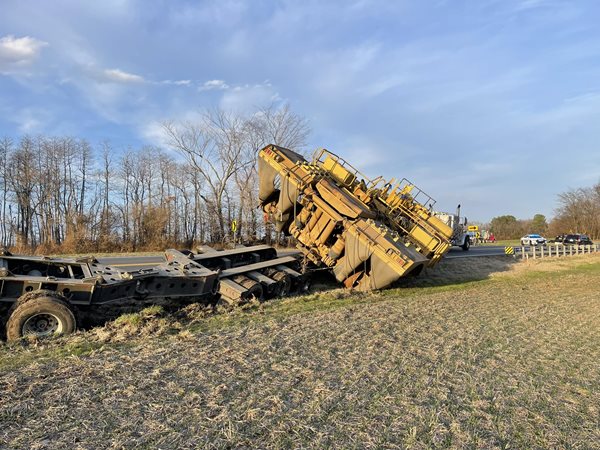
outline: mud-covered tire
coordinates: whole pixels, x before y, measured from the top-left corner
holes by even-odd
[[[277,291],[277,297],[285,297],[289,295],[291,291],[292,285],[292,280],[290,275],[283,271],[276,271],[269,275],[279,284]]]
[[[261,284],[257,282],[257,283],[251,286],[248,291],[247,295],[249,300],[254,299],[260,301],[264,299],[264,293],[263,288]]]
[[[247,289],[247,291],[241,295],[240,301],[243,302],[249,301],[255,299],[260,301],[264,299],[264,291],[261,283],[251,279],[245,276],[241,275],[233,278],[233,282],[234,281],[239,284],[243,287]]]
[[[57,297],[49,295],[44,295],[38,297],[32,298],[18,304],[12,311],[6,325],[6,337],[8,341],[15,341],[28,336],[39,338],[49,337],[64,334],[69,334],[75,331],[76,327],[76,318],[66,302]]]
[[[302,278],[301,276],[296,289],[299,295],[300,294],[308,294],[312,286],[312,281],[310,277],[308,276],[303,276]]]

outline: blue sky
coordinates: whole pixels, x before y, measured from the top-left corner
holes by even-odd
[[[308,118],[312,127],[309,148],[325,147],[343,156],[370,176],[407,177],[436,199],[438,208],[452,211],[459,202],[470,219],[484,221],[505,213],[528,219],[538,212],[552,217],[557,194],[570,188],[593,185],[600,180],[600,2],[590,1],[532,0],[346,1],[196,1],[104,0],[100,2],[67,0],[0,0],[0,137],[28,134],[69,135],[86,138],[95,144],[108,139],[116,149],[161,143],[160,121],[193,119],[207,106],[243,112],[275,102],[290,102],[292,109]]]

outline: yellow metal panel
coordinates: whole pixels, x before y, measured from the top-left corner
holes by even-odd
[[[438,240],[434,238],[422,228],[418,226],[416,226],[411,230],[410,235],[424,247],[432,251],[436,247],[439,242]]]
[[[355,181],[355,176],[335,161],[332,157],[328,156],[325,160],[323,164],[323,168],[329,172],[342,183],[347,186],[351,185]]]
[[[376,214],[372,211],[363,203],[346,189],[338,186],[330,180],[323,179],[318,182],[316,186],[319,193],[325,201],[338,212],[351,218],[355,218],[359,216],[370,218],[375,218]]]
[[[430,216],[427,220],[427,222],[441,233],[448,239],[452,237],[453,232],[452,228],[451,228],[441,220],[438,218],[434,216]]]

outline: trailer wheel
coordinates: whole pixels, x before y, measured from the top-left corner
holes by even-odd
[[[264,294],[263,289],[261,283],[260,283],[242,275],[243,276],[234,277],[233,280],[242,286],[248,289],[242,296],[242,301],[252,300],[253,298],[260,301],[264,298]]]
[[[76,327],[76,320],[74,315],[67,303],[60,299],[51,295],[44,295],[18,304],[10,316],[6,325],[6,336],[8,341],[13,341],[29,336],[38,338],[42,338],[64,334],[69,334],[75,331]]]
[[[288,296],[290,293],[292,285],[292,280],[289,274],[283,271],[278,271],[272,274],[272,278],[278,282],[279,284],[278,296],[283,297]]]
[[[299,283],[298,288],[298,292],[302,294],[305,294],[309,292],[311,288],[312,282],[312,280],[307,276],[303,277],[302,277],[300,282]]]
[[[261,284],[257,282],[254,283],[249,289],[246,295],[248,300],[254,299],[260,301],[264,298],[263,289]]]

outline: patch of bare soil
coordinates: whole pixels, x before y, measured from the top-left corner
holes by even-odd
[[[596,290],[600,279],[599,259],[560,261],[561,271],[546,271],[547,262],[536,263],[535,272],[499,262],[485,262],[489,266],[475,275],[468,259],[445,263],[432,287],[390,290],[369,296],[333,291],[213,317],[198,309],[180,317],[165,316],[159,309],[120,320],[130,331],[119,334],[118,323],[37,348],[0,348],[0,442],[0,448],[64,449],[121,448],[414,448],[600,448],[600,299]],[[95,344],[85,356],[75,356],[63,349],[86,340]],[[450,271],[462,272],[453,285]],[[475,279],[490,280],[482,283],[469,283]]]

